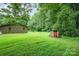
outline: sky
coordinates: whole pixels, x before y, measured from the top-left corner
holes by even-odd
[[[30,12],[30,16],[34,15],[34,13],[38,10],[35,8],[33,8],[31,14]],[[0,4],[0,10],[2,8],[6,8],[6,5],[1,3]]]
[[[0,8],[5,8],[5,5],[1,3],[0,4]]]

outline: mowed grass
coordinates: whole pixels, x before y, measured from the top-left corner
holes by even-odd
[[[10,34],[4,34],[0,35],[0,56],[65,56],[63,55],[70,56],[79,56],[79,37],[68,37],[56,38],[52,38],[50,37],[48,32],[29,32],[27,33]]]

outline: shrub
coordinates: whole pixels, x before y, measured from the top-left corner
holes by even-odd
[[[70,31],[65,31],[63,35],[68,36],[74,37],[79,36],[79,30],[74,30],[72,31],[68,30]]]

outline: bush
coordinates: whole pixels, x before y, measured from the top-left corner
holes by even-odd
[[[74,30],[72,31],[65,31],[63,35],[68,36],[75,37],[79,36],[79,30]]]
[[[58,31],[60,31],[61,27],[61,26],[58,22],[53,25],[53,30]]]

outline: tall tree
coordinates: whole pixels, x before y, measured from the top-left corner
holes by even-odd
[[[0,10],[0,11],[5,17],[4,18],[8,19],[9,17],[11,21],[12,19],[12,22],[20,23],[23,24],[27,24],[27,23],[30,18],[29,17],[29,13],[31,10],[31,4],[25,3],[14,3],[10,4],[5,4],[7,7],[8,8],[4,8]],[[10,21],[9,23],[11,23]],[[24,23],[22,23],[22,22],[23,22]]]

